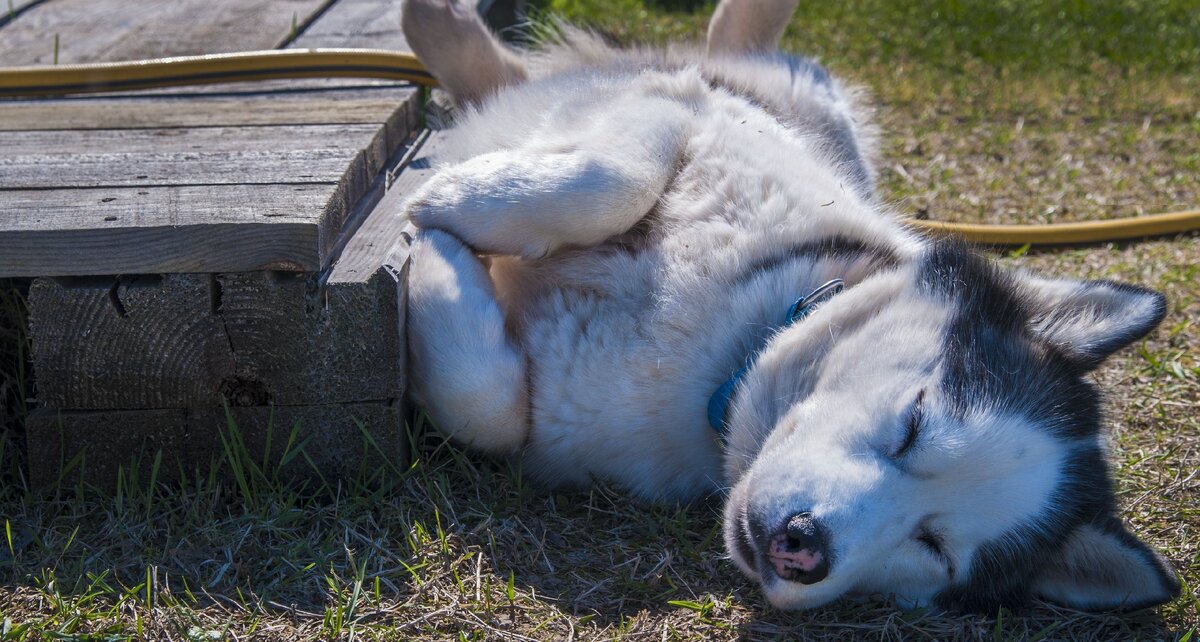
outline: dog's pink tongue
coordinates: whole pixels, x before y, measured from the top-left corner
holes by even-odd
[[[803,549],[796,551],[788,550],[788,535],[781,534],[774,537],[771,542],[768,556],[773,564],[776,572],[780,577],[787,578],[792,575],[791,570],[798,570],[804,572],[810,572],[820,564],[822,557],[821,551],[812,551],[808,549]]]

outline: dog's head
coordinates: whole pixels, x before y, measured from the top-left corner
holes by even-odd
[[[898,602],[974,610],[1020,605],[1034,595],[1083,609],[1130,609],[1164,602],[1179,592],[1179,584],[1163,559],[1128,532],[1117,517],[1100,434],[1102,403],[1087,374],[1109,355],[1150,332],[1165,315],[1165,298],[1151,291],[1104,281],[1053,281],[1002,272],[956,245],[938,244],[914,264],[868,279],[823,305],[810,318],[775,335],[740,384],[730,408],[729,478],[738,480],[725,509],[725,536],[731,556],[743,571],[761,583],[771,603],[784,608],[812,608],[846,595],[894,595]]]

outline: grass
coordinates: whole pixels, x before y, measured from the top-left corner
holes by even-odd
[[[1122,244],[996,253],[1004,264],[1056,274],[1118,279],[1158,288],[1169,296],[1172,308],[1160,331],[1107,364],[1096,376],[1109,395],[1112,460],[1126,521],[1173,562],[1186,584],[1185,596],[1159,609],[1127,615],[1089,615],[1040,604],[1027,613],[951,617],[896,609],[885,603],[843,604],[809,613],[775,612],[722,555],[717,505],[632,507],[622,494],[604,487],[581,493],[559,493],[526,485],[518,468],[459,451],[422,423],[413,427],[416,459],[399,473],[383,471],[340,482],[295,485],[279,474],[279,463],[248,458],[231,425],[223,458],[177,485],[128,485],[115,495],[76,485],[28,491],[19,470],[19,407],[25,384],[20,287],[0,288],[0,386],[7,392],[0,450],[0,640],[75,639],[408,639],[425,640],[620,639],[653,640],[764,639],[1195,640],[1200,634],[1200,419],[1194,411],[1200,401],[1200,236]],[[880,178],[882,192],[901,212],[948,220],[1015,222],[1089,219],[1200,206],[1200,8],[1195,1],[987,2],[852,0],[845,3],[807,3],[785,33],[786,48],[817,54],[840,75],[865,86],[874,94],[884,132]],[[545,0],[540,6],[605,30],[621,41],[701,37],[711,5],[684,0]]]

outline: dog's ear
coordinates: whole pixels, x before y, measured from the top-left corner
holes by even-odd
[[[797,6],[799,0],[722,0],[715,10],[708,29],[707,41],[709,53],[727,53],[768,52],[775,49]]]
[[[1157,605],[1171,600],[1180,593],[1180,583],[1164,558],[1128,532],[1118,519],[1110,517],[1099,522],[1078,527],[1068,538],[1060,553],[1053,558],[1035,582],[1035,593],[1048,600],[1074,608],[1091,611],[1112,610],[1133,610]]]
[[[1166,298],[1158,292],[1134,286],[1103,280],[1051,280],[1027,275],[1022,281],[1023,294],[1030,307],[1033,331],[1085,370],[1093,369],[1114,352],[1145,336],[1161,322],[1166,313]]]
[[[405,0],[401,8],[401,26],[407,42],[429,71],[459,103],[477,104],[504,86],[518,84],[525,80],[527,73],[521,60],[515,53],[507,49],[487,28],[475,10],[475,2],[462,2],[458,0]]]

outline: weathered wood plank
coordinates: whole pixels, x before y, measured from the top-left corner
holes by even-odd
[[[0,191],[0,276],[76,276],[114,274],[239,271],[263,269],[313,271],[324,265],[334,235],[327,225],[344,216],[348,204],[337,184],[247,185]]]
[[[180,473],[205,475],[215,466],[219,474],[230,475],[223,443],[232,442],[244,447],[244,452],[259,462],[268,461],[270,473],[284,479],[304,478],[347,479],[382,468],[405,469],[407,457],[402,408],[398,403],[367,402],[290,407],[231,408],[229,416],[220,408],[194,414],[181,410],[128,410],[88,411],[34,410],[26,422],[31,484],[38,488],[61,482],[68,486],[81,481],[108,489],[115,488],[119,467],[126,480],[136,479],[139,484],[149,483],[155,457],[161,452],[157,481],[176,481]],[[297,437],[292,450],[302,448],[305,455],[292,458],[288,464],[281,466],[293,429]],[[64,471],[64,464],[76,463]]]
[[[115,98],[20,102],[28,108],[3,135],[4,156],[0,156],[0,245],[22,247],[0,258],[0,275],[65,275],[135,273],[188,269],[219,271],[274,268],[307,270],[322,269],[349,209],[365,195],[372,181],[415,124],[418,108],[416,94],[411,88],[370,89],[370,120],[343,118],[342,100],[329,91],[287,92],[282,102],[267,96],[255,98],[262,109],[245,97],[197,95],[186,98]],[[209,204],[230,194],[223,186],[281,184],[289,188],[317,186],[330,197],[323,205],[302,198],[291,221],[201,216],[219,211]],[[311,29],[316,33],[344,33],[352,41],[357,26],[367,20],[363,7],[377,8],[379,0],[345,0],[321,16]],[[53,129],[75,123],[90,108],[107,108],[100,119],[118,127],[81,132]],[[131,191],[102,195],[100,206],[81,219],[78,214],[96,192],[78,193],[79,188],[129,187]],[[309,103],[308,119],[333,123],[303,124],[304,118],[290,115],[283,103]],[[154,186],[213,186],[214,195],[202,190],[158,192]],[[180,127],[126,128],[157,119],[182,121]],[[266,126],[230,126],[222,124],[267,121],[264,112],[286,120]],[[231,223],[265,227],[235,233],[229,245]],[[41,105],[51,106],[48,119],[36,130]],[[305,218],[313,222],[315,230],[287,226]],[[396,101],[391,110],[377,97],[384,91]],[[135,204],[134,216],[116,210],[123,204]],[[217,250],[204,258],[197,256],[200,248]],[[154,4],[149,11],[174,11]],[[34,17],[39,5],[21,18]],[[0,102],[0,109],[21,109]],[[76,0],[60,0],[69,8]],[[283,232],[278,240],[265,238]]]
[[[52,275],[142,273],[160,271],[228,271],[265,268],[321,270],[351,205],[361,199],[414,117],[407,104],[380,125],[355,125],[132,130],[101,130],[89,132],[84,141],[73,141],[71,131],[8,132],[8,156],[0,157],[0,242],[20,249],[0,256],[0,275]],[[275,201],[236,201],[238,195],[269,197],[268,193],[248,194],[249,184],[291,183],[274,188]],[[228,218],[215,204],[240,214],[257,203],[267,210],[263,216]],[[209,184],[205,189],[155,190],[152,185]],[[120,191],[43,188],[105,185],[130,188]],[[306,230],[286,208],[307,217],[314,229]],[[307,188],[306,197],[320,192],[328,196],[324,203],[296,196]],[[238,224],[262,227],[232,232],[227,227]],[[237,243],[258,240],[262,245]],[[250,151],[237,151],[248,143]],[[80,210],[93,212],[81,218]],[[61,250],[71,251],[71,261]]]
[[[128,130],[102,130],[87,132],[85,141],[73,141],[71,131],[8,132],[4,135],[7,155],[0,158],[0,244],[17,249],[0,255],[0,275],[15,276],[141,273],[165,271],[231,271],[257,268],[321,270],[349,210],[363,195],[415,118],[414,105],[405,102],[384,124],[364,125]],[[107,184],[128,189],[43,189],[99,185]],[[152,185],[181,185],[200,183],[192,189],[159,190]],[[268,189],[253,189],[244,183],[287,183]],[[261,226],[230,233],[229,224]],[[299,223],[305,219],[315,228],[306,231]],[[248,143],[252,149],[237,151]]]
[[[406,166],[402,168],[391,185],[341,250],[329,272],[328,283],[355,283],[372,277],[399,244],[407,222],[402,215],[402,206],[407,197],[433,173],[432,161],[441,147],[442,136],[437,132],[431,132],[428,138]]]
[[[137,191],[101,197],[108,203],[123,203],[155,193],[144,186],[163,185],[257,183],[340,183],[324,207],[301,210],[315,215],[318,231],[292,230],[291,236],[259,248],[243,261],[241,245],[227,246],[238,251],[237,261],[223,262],[224,249],[206,258],[202,269],[210,271],[256,269],[269,265],[286,269],[315,269],[310,258],[324,259],[351,205],[360,199],[393,148],[397,147],[416,119],[416,103],[411,89],[393,89],[399,102],[389,114],[379,114],[381,124],[230,128],[221,126],[196,129],[96,130],[85,134],[27,131],[4,134],[6,154],[0,161],[1,188],[43,188],[111,185],[137,187]],[[200,191],[169,194],[177,197],[194,196],[200,202],[172,201],[161,219],[164,229],[155,230],[149,219],[153,210],[139,209],[138,229],[129,234],[112,233],[130,217],[112,213],[116,206],[108,207],[93,237],[80,228],[77,207],[55,212],[53,205],[80,201],[75,195],[52,190],[30,211],[28,198],[6,198],[14,207],[0,207],[20,216],[0,217],[0,241],[22,242],[25,251],[8,255],[0,274],[106,274],[194,268],[197,256],[187,248],[225,247],[228,230],[213,227],[214,239],[205,237],[202,229],[183,228],[171,215],[180,212],[211,213],[210,196]],[[90,260],[63,265],[53,260],[63,244],[85,249]],[[130,242],[153,242],[155,251],[141,266],[125,255]],[[254,238],[284,230],[277,220],[270,228],[238,235],[239,240]],[[298,233],[319,243],[311,250],[292,245]],[[186,248],[176,251],[164,245],[175,231]],[[55,251],[36,255],[31,244],[50,243]],[[298,250],[288,257],[273,250],[282,247]],[[56,218],[70,222],[52,229]],[[55,233],[67,233],[68,239],[55,239]],[[181,107],[180,112],[196,113],[200,111]],[[34,260],[37,266],[17,262]],[[213,218],[214,226],[226,222]]]
[[[310,275],[262,272],[212,275],[167,275],[160,278],[60,280],[36,278],[30,290],[30,319],[39,402],[48,407],[72,409],[188,408],[219,407],[223,397],[238,405],[293,405],[392,399],[403,396],[403,336],[394,330],[400,306],[396,274],[382,271],[362,283],[318,290]]]
[[[137,2],[122,0],[54,0],[32,8],[4,28],[0,41],[0,65],[52,64],[54,60],[54,42],[58,35],[58,64],[140,59],[176,55],[189,55],[276,48],[291,40],[294,25],[302,24],[326,4],[328,0],[141,0]]]
[[[332,89],[300,92],[283,91],[272,94],[157,95],[152,97],[86,97],[46,100],[0,101],[0,131],[121,129],[258,125],[336,125],[385,123],[412,95],[412,88],[388,86],[336,90]]]
[[[320,210],[334,197],[336,183],[311,183],[313,184],[161,186],[138,188],[116,187],[49,190],[9,190],[0,192],[0,225],[7,230],[15,231],[108,229],[168,226],[174,228],[207,224],[258,224],[309,223],[328,215]],[[16,250],[10,243],[4,243],[5,251]]]
[[[322,117],[320,108],[275,111],[288,125],[379,124],[333,182],[289,185],[185,185],[0,191],[0,274],[6,260],[59,257],[58,274],[216,272],[128,278],[35,279],[30,298],[35,367],[41,409],[29,423],[28,438],[35,484],[56,479],[61,463],[86,452],[85,480],[112,484],[118,466],[139,453],[137,469],[143,482],[155,452],[164,452],[163,471],[206,467],[218,451],[227,422],[219,402],[226,398],[252,454],[265,451],[269,424],[275,456],[294,424],[321,476],[347,476],[404,459],[404,257],[382,260],[395,267],[322,287],[315,272],[324,266],[342,221],[416,121],[417,98],[412,90],[389,89],[400,94],[392,111],[376,120],[357,120],[343,112]],[[197,91],[186,98],[154,97],[171,105],[130,114],[126,97],[53,102],[64,107],[39,129],[70,127],[87,112],[85,102],[127,112],[104,115],[97,128],[134,130],[148,128],[282,124],[253,113],[257,106],[224,103],[248,98]],[[4,220],[17,220],[19,212],[56,217],[57,236],[37,238],[39,220],[4,232]],[[182,155],[195,164],[197,152],[182,137],[141,151]],[[313,33],[343,5],[360,8],[376,0],[343,0],[315,23]],[[229,273],[265,269],[303,270],[304,275],[275,272]],[[304,458],[295,459],[299,475],[313,475]],[[393,22],[398,1],[380,18]],[[12,125],[9,131],[30,131],[39,127]],[[0,181],[7,186],[9,174],[0,165]],[[113,426],[120,426],[121,439],[112,439]],[[253,149],[277,150],[273,142]],[[97,145],[97,155],[115,151]],[[361,41],[336,44],[371,46]],[[232,147],[216,153],[239,154]]]
[[[0,28],[8,24],[13,20],[20,16],[26,9],[35,3],[43,0],[8,0],[6,4],[0,7]]]
[[[1,189],[19,189],[120,186],[338,182],[361,149],[366,151],[364,172],[377,174],[389,152],[379,125],[311,125],[295,126],[172,128],[75,132],[54,130],[9,132],[4,135],[4,153],[0,158]]]
[[[340,0],[290,44],[289,48],[354,47],[411,51],[400,28],[399,11],[400,2],[396,0]]]

